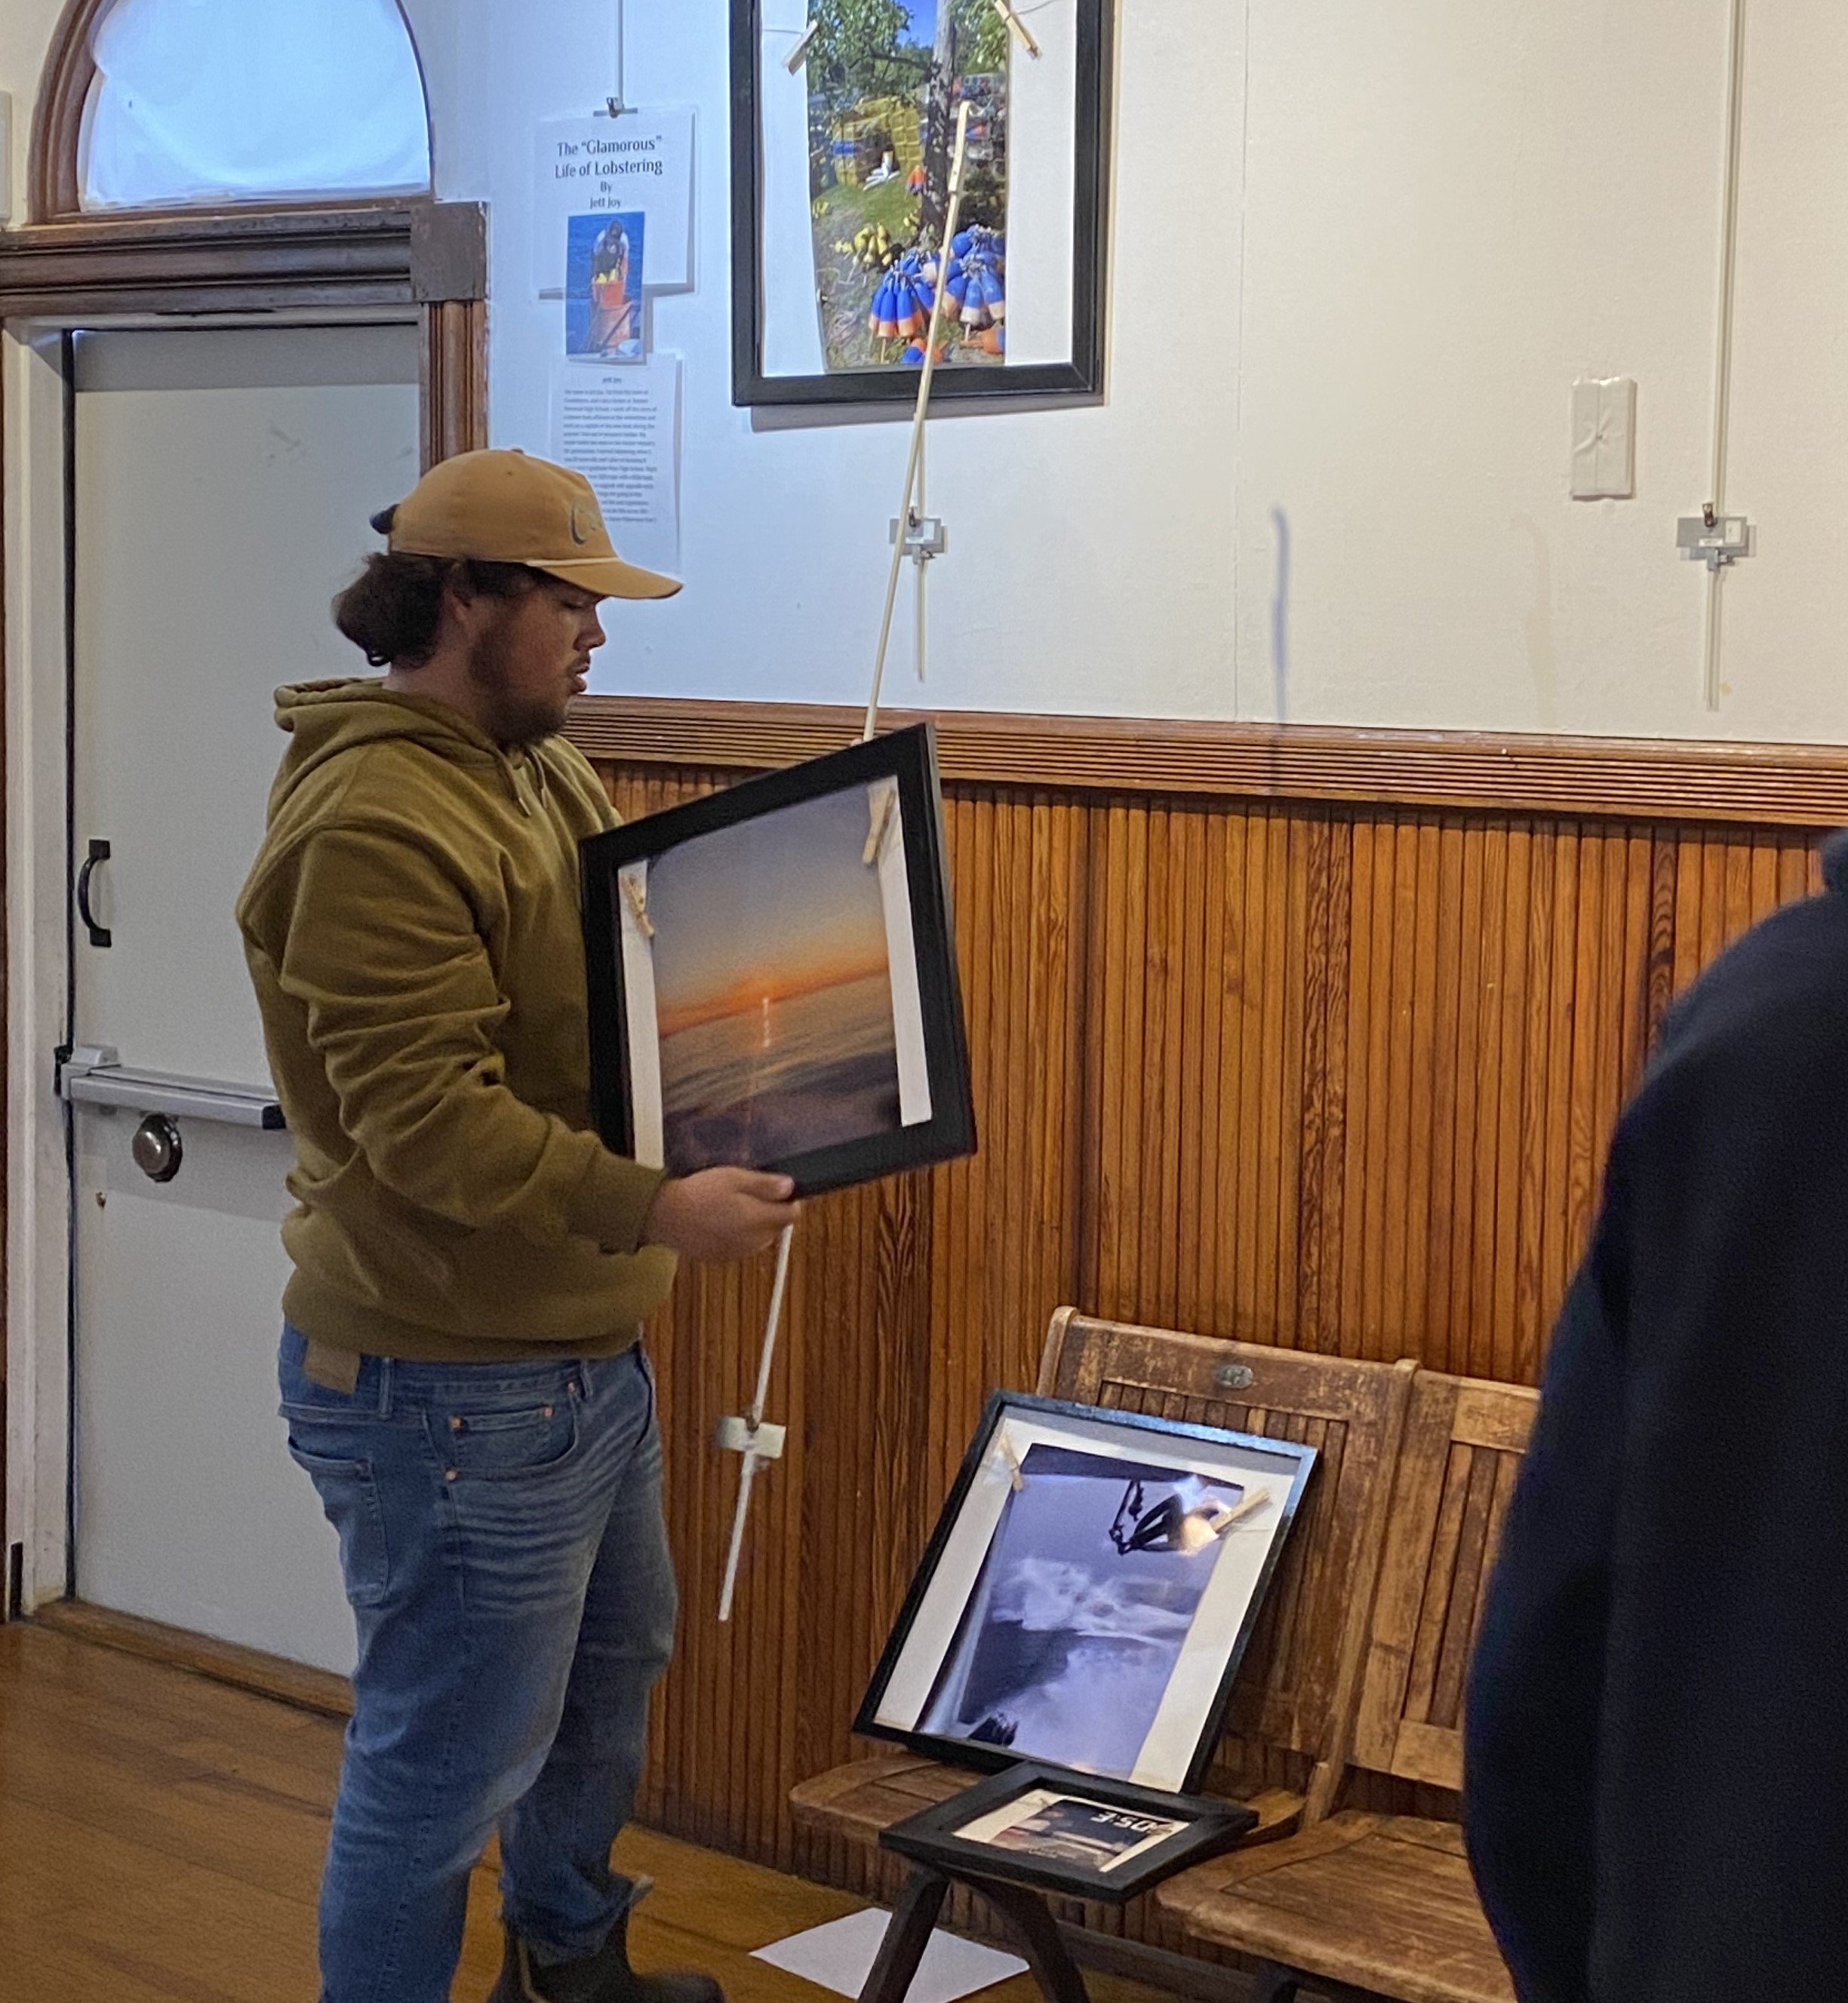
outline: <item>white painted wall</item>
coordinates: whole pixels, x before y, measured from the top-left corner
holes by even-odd
[[[1808,4],[1755,7],[1748,51],[1748,119],[1744,143],[1728,505],[1746,507],[1762,524],[1761,554],[1728,579],[1724,672],[1731,690],[1721,715],[1743,734],[1848,739],[1848,613],[1841,591],[1848,524],[1848,163],[1840,108],[1848,99],[1848,9]]]
[[[1702,572],[1676,555],[1674,519],[1706,498],[1724,113],[1725,0],[1437,0],[1371,8],[1356,0],[1258,0],[1252,10],[1238,524],[1238,681],[1241,714],[1269,715],[1275,507],[1290,529],[1288,714],[1297,718],[1431,726],[1700,734]],[[1636,499],[1575,503],[1568,498],[1569,385],[1577,373],[1634,375],[1640,382]],[[1762,734],[1763,711],[1739,703],[1718,719],[1727,734]],[[1842,710],[1816,708],[1809,728],[1825,735]],[[1809,732],[1791,715],[1773,733]]]
[[[1103,407],[943,418],[931,429],[929,500],[950,523],[951,554],[933,572],[930,702],[945,706],[1262,718],[1278,711],[1276,510],[1289,530],[1286,715],[1350,724],[1827,740],[1848,739],[1848,676],[1836,669],[1836,468],[1848,460],[1848,164],[1838,131],[1848,86],[1848,17],[1833,0],[1749,0],[1731,503],[1759,525],[1759,553],[1726,582],[1724,705],[1711,715],[1700,701],[1701,572],[1675,554],[1674,519],[1706,498],[1721,180],[1727,0],[1120,0],[1108,397]],[[682,597],[618,614],[597,686],[665,694],[856,701],[865,691],[905,442],[899,423],[754,420],[729,404],[726,7],[722,0],[630,0],[620,37],[614,0],[412,0],[437,110],[440,189],[493,204],[493,425],[497,442],[544,449],[548,376],[562,308],[530,298],[526,187],[534,121],[590,107],[621,78],[630,100],[698,107],[697,289],[654,303],[654,344],[684,356]],[[1569,384],[1581,372],[1640,379],[1637,499],[1577,504],[1567,498]],[[26,105],[51,0],[12,0],[0,20],[0,83]],[[888,697],[914,694],[901,624]]]
[[[0,89],[12,98],[11,205],[0,204],[0,223],[16,225],[23,221],[25,209],[25,174],[33,109],[52,32],[62,9],[62,0],[7,0],[0,8]]]
[[[1108,404],[1101,407],[945,418],[933,425],[927,458],[930,507],[949,522],[952,554],[933,569],[930,703],[954,707],[1232,715],[1232,464],[1237,399],[1236,239],[1243,54],[1223,0],[1128,0],[1118,68],[1122,135],[1114,186],[1120,226],[1113,249],[1116,299],[1145,304],[1119,313]],[[654,345],[684,355],[683,595],[619,617],[594,686],[656,693],[864,701],[907,441],[903,422],[758,424],[730,403],[726,9],[722,0],[628,0],[624,89],[631,101],[697,106],[697,288],[653,302]],[[522,90],[495,143],[493,265],[516,279],[496,292],[491,406],[495,442],[544,448],[549,358],[562,341],[562,306],[520,299],[529,246],[518,190],[529,162],[530,120],[597,103],[600,11],[569,0],[536,0],[484,55],[502,77],[519,73],[526,45],[541,47],[565,94]],[[888,672],[888,700],[913,697],[907,611]]]

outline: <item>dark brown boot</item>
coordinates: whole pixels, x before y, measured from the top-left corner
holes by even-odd
[[[639,1975],[630,1966],[626,1944],[628,1910],[624,1910],[600,1949],[593,1954],[564,1963],[543,1966],[533,1959],[526,1942],[507,1930],[502,1969],[486,2003],[724,2003],[723,1991],[712,1977],[689,1972]]]

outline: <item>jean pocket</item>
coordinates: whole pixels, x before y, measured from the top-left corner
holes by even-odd
[[[579,1400],[575,1387],[567,1386],[547,1402],[506,1409],[432,1410],[425,1420],[448,1480],[508,1481],[537,1477],[562,1469],[572,1460],[580,1445]]]
[[[658,1419],[658,1386],[654,1367],[642,1342],[639,1340],[630,1353],[634,1358],[645,1389],[646,1404],[642,1435],[645,1438],[655,1427]]]
[[[355,1608],[375,1606],[384,1600],[389,1585],[390,1564],[384,1512],[372,1464],[369,1460],[338,1458],[304,1447],[293,1425],[287,1437],[289,1455],[313,1480],[325,1515],[338,1534],[343,1578],[349,1603]]]

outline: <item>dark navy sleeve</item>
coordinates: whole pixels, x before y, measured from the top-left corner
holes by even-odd
[[[1535,1430],[1508,1513],[1501,1552],[1489,1588],[1466,1698],[1465,1827],[1469,1858],[1489,1918],[1524,2003],[1587,2003],[1593,1901],[1593,1818],[1600,1704],[1608,1610],[1610,1545],[1620,1452],[1622,1386],[1606,1264],[1613,1226],[1609,1196],[1591,1253],[1574,1280],[1552,1340]]]

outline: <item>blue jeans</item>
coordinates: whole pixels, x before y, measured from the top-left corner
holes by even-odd
[[[336,1532],[359,1642],[355,1697],[320,1901],[323,2003],[446,2003],[462,1938],[467,1878],[494,1827],[501,1833],[502,1914],[546,1961],[595,1952],[628,1902],[633,1887],[610,1870],[611,1846],[629,1813],[643,1758],[648,1696],[670,1655],[677,1599],[660,1501],[661,1457],[652,1380],[640,1348],[613,1358],[526,1365],[423,1363],[366,1357],[352,1393],[325,1389],[303,1375],[303,1337],[285,1330],[278,1373],[291,1454],[312,1477]]]

